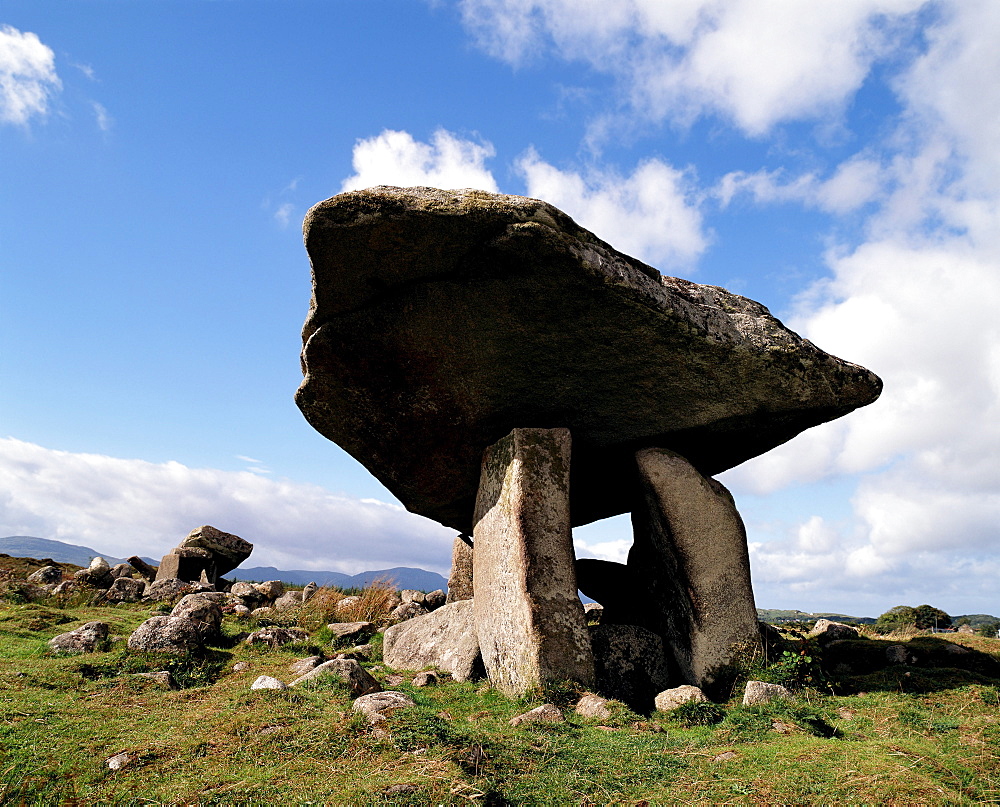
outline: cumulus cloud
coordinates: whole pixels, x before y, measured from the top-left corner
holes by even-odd
[[[176,545],[191,529],[206,523],[239,535],[256,544],[250,563],[281,568],[326,569],[350,573],[397,566],[415,566],[447,574],[453,532],[393,504],[333,494],[320,487],[264,478],[253,473],[191,468],[176,462],[158,463],[52,450],[11,438],[0,438],[0,535],[29,535],[85,545],[121,558],[135,553],[158,557]]]
[[[92,102],[92,107],[98,127],[101,131],[106,132],[112,128],[114,121],[104,106],[97,102]]]
[[[548,50],[614,76],[633,109],[653,119],[687,122],[706,112],[718,113],[752,136],[760,136],[782,121],[816,118],[840,111],[862,84],[872,64],[890,53],[895,29],[906,24],[928,0],[866,0],[820,4],[786,0],[764,3],[753,0],[622,0],[610,4],[572,0],[462,0],[463,21],[485,50],[516,65]]]
[[[517,167],[524,179],[528,195],[544,199],[570,215],[581,225],[593,231],[617,249],[658,267],[690,266],[707,246],[694,180],[690,174],[657,159],[645,160],[630,176],[622,176],[615,172],[592,170],[584,174],[561,170],[544,161],[534,150],[530,150],[518,160]]]
[[[341,191],[360,189],[379,185],[412,186],[428,186],[448,189],[473,188],[498,193],[498,186],[491,173],[485,166],[486,160],[496,155],[491,143],[463,139],[443,129],[438,129],[433,134],[429,143],[419,142],[406,131],[387,130],[371,138],[359,140],[354,147],[352,164],[355,173],[344,181]]]
[[[48,113],[50,97],[61,88],[61,82],[55,70],[54,53],[49,47],[43,44],[35,33],[20,31],[8,25],[0,26],[0,122],[24,126],[34,117],[43,117]]]

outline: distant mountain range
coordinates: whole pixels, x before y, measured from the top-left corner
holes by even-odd
[[[417,568],[401,567],[363,572],[355,575],[323,570],[282,570],[272,567],[238,568],[225,576],[231,580],[257,581],[278,580],[295,585],[303,585],[309,582],[341,588],[363,588],[378,579],[392,580],[398,589],[410,589],[429,591],[438,589],[447,590],[447,580],[439,574]],[[9,536],[0,539],[0,552],[14,557],[29,557],[37,559],[50,559],[58,563],[67,563],[87,567],[93,557],[102,556],[112,565],[126,561],[121,559],[88,547],[70,544],[59,541],[28,536]],[[155,566],[159,564],[159,559],[143,557],[144,561]]]

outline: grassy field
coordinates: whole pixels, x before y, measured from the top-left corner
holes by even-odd
[[[575,716],[570,687],[556,688],[539,698],[509,701],[484,685],[446,681],[435,687],[393,686],[410,694],[418,706],[395,714],[387,734],[376,735],[352,710],[349,694],[331,683],[285,691],[250,691],[250,683],[263,673],[289,681],[289,663],[319,649],[333,652],[318,630],[315,641],[272,651],[252,648],[236,640],[249,625],[226,618],[223,638],[201,658],[180,660],[132,654],[123,647],[130,630],[162,607],[147,604],[110,607],[0,602],[0,802],[7,804],[172,803],[507,804],[701,803],[706,804],[845,804],[986,803],[1000,801],[1000,641],[965,635],[882,637],[848,642],[827,650],[825,659],[795,651],[773,667],[744,673],[808,683],[793,700],[766,707],[741,707],[739,680],[731,701],[717,708],[689,709],[680,717],[635,715],[622,707],[604,721]],[[112,625],[112,642],[104,651],[84,656],[53,656],[45,643],[51,637],[98,618]],[[510,718],[549,699],[564,707],[566,723],[510,727]],[[885,646],[903,642],[919,660],[914,665],[885,666]],[[131,674],[167,668],[184,688],[172,691]],[[112,772],[105,761],[123,751],[130,759],[123,769]],[[382,682],[392,673],[376,662],[366,666]],[[240,660],[250,665],[243,672],[232,671]]]

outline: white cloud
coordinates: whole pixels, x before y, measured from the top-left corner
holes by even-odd
[[[706,112],[720,113],[750,135],[760,136],[782,121],[837,114],[862,84],[872,64],[890,51],[894,30],[927,0],[858,0],[830,3],[806,3],[799,0],[672,0],[620,0],[614,3],[573,0],[462,0],[463,20],[483,49],[516,65],[551,48],[564,58],[588,63],[595,70],[612,74],[635,110],[652,118],[687,122]]]
[[[614,172],[593,170],[583,175],[570,171],[563,171],[543,161],[534,150],[530,150],[517,162],[517,168],[524,178],[528,195],[550,202],[617,249],[658,267],[690,266],[707,246],[692,176],[656,159],[646,160],[629,176],[623,177]]]
[[[98,127],[101,131],[106,132],[112,128],[114,121],[104,106],[97,102],[92,102],[92,107]]]
[[[23,32],[4,24],[0,29],[0,122],[18,125],[26,125],[32,117],[44,117],[48,111],[50,97],[62,87],[56,72],[53,51],[41,42],[35,33]]]
[[[22,534],[86,545],[117,557],[143,553],[157,558],[176,545],[190,530],[205,523],[242,536],[256,545],[250,565],[272,565],[281,568],[326,569],[350,573],[397,566],[416,566],[446,574],[454,532],[395,505],[333,494],[316,486],[263,478],[252,473],[190,468],[176,462],[158,463],[52,450],[11,438],[0,439],[0,535]]]
[[[274,219],[283,227],[287,227],[291,220],[295,210],[295,205],[289,202],[281,203],[274,213]]]
[[[374,137],[360,140],[355,144],[352,163],[355,174],[344,181],[341,191],[360,189],[379,185],[410,186],[428,186],[448,189],[469,188],[498,192],[497,183],[485,165],[486,160],[494,156],[495,150],[491,144],[462,139],[450,132],[439,128],[433,133],[430,143],[419,142],[406,131],[386,130]]]

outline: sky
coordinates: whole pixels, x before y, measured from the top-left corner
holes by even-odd
[[[309,427],[293,403],[311,282],[300,226],[308,207],[341,191],[381,184],[468,187],[543,198],[619,249],[673,275],[750,296],[820,348],[877,372],[886,384],[880,401],[722,474],[746,521],[757,606],[876,616],[894,605],[929,603],[950,613],[1000,613],[1000,81],[1000,4],[993,0],[672,0],[120,0],[5,0],[0,8],[0,535],[30,535],[86,545],[115,556],[164,554],[197,525],[211,524],[256,544],[249,564],[349,572],[413,565],[447,574],[454,532],[406,511],[361,465]],[[627,515],[574,530],[578,555],[623,561],[632,538]]]

